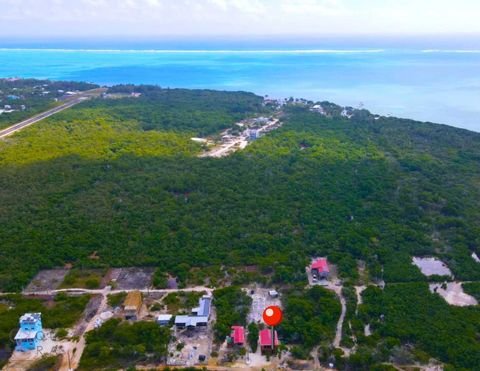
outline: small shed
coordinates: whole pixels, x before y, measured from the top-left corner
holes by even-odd
[[[245,328],[242,326],[233,326],[231,327],[232,331],[230,337],[231,340],[230,343],[233,346],[244,346],[245,344]]]
[[[165,326],[169,325],[171,320],[173,316],[169,314],[161,314],[157,316],[156,322],[161,326]]]
[[[279,295],[278,291],[274,290],[269,290],[269,292],[268,292],[270,297],[275,298],[277,298]]]

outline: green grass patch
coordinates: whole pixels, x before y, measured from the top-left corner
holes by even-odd
[[[109,305],[114,308],[122,305],[127,295],[127,293],[125,292],[120,292],[122,293],[113,294],[109,294],[107,298],[108,302],[108,306]]]
[[[101,281],[106,272],[105,270],[87,270],[73,269],[68,272],[59,288],[77,288],[96,289],[100,288]]]
[[[206,293],[204,292],[195,292],[177,292],[169,293],[164,299],[163,297],[162,303],[167,306],[168,313],[172,314],[189,313],[193,307],[197,307],[199,303],[199,299]]]

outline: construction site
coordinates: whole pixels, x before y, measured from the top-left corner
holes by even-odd
[[[41,336],[36,336],[38,343],[28,351],[17,346],[6,366],[5,370],[23,370],[33,365],[46,356],[56,356],[60,361],[60,369],[74,369],[79,366],[81,357],[86,347],[86,334],[100,328],[108,321],[114,319],[124,322],[134,323],[144,321],[154,323],[161,327],[170,328],[172,337],[168,347],[168,355],[164,365],[182,367],[228,365],[234,367],[240,366],[260,369],[278,363],[276,358],[272,360],[262,352],[260,345],[255,353],[250,352],[245,339],[247,331],[242,327],[242,338],[235,337],[236,343],[232,347],[228,336],[223,343],[216,342],[214,336],[214,325],[216,321],[216,312],[213,297],[213,289],[206,287],[192,287],[180,289],[153,289],[152,284],[153,269],[147,268],[115,268],[103,271],[74,272],[67,268],[40,271],[25,289],[23,295],[27,298],[38,298],[46,302],[55,300],[57,295],[66,295],[70,297],[88,296],[89,300],[79,318],[71,328],[66,329],[66,334],[60,337],[56,331],[41,328]],[[262,325],[262,313],[267,306],[274,305],[281,306],[281,296],[275,289],[256,286],[244,287],[243,291],[252,299],[247,322]],[[85,288],[84,281],[93,278],[98,279],[98,288]],[[65,282],[79,283],[81,287],[69,287]]]

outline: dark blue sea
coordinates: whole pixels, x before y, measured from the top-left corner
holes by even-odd
[[[130,43],[126,46],[120,42],[108,46],[73,43],[69,44],[24,44],[0,43],[0,77],[28,77],[86,81],[109,85],[122,83],[155,84],[165,87],[206,88],[226,90],[243,90],[279,98],[294,96],[316,100],[327,100],[343,105],[357,107],[361,105],[375,113],[447,124],[480,132],[480,49],[447,47],[440,48],[423,45],[383,45],[377,44],[349,47],[348,43],[321,45],[283,45],[277,41],[273,47],[267,43],[260,45],[218,43],[204,48],[200,43],[178,47],[175,43],[165,43],[161,45]]]

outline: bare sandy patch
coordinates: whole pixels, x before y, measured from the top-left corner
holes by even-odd
[[[461,306],[470,306],[478,304],[477,300],[472,296],[466,294],[463,290],[462,284],[458,282],[450,282],[445,284],[446,288],[442,288],[443,284],[439,283],[430,284],[430,290],[432,293],[436,293],[443,297],[450,305]]]
[[[431,257],[429,258],[413,257],[413,264],[417,266],[425,276],[439,275],[440,276],[453,276],[452,273],[446,264],[436,258]]]

